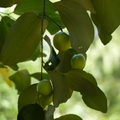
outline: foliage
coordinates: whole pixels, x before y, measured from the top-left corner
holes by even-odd
[[[76,54],[81,53],[85,56],[87,61],[87,51],[93,42],[94,38],[94,29],[93,24],[95,24],[97,28],[99,36],[103,44],[109,43],[112,38],[111,34],[112,34],[119,25],[120,18],[119,15],[119,6],[120,2],[118,1],[115,2],[107,0],[66,0],[56,1],[52,2],[48,0],[23,0],[10,0],[10,2],[0,2],[0,7],[9,7],[17,3],[13,13],[19,15],[18,19],[12,20],[11,14],[1,13],[0,30],[0,59],[1,65],[0,72],[10,87],[11,85],[10,80],[14,82],[19,95],[18,104],[18,111],[19,111],[17,119],[20,120],[24,119],[33,118],[37,120],[37,117],[39,110],[41,114],[42,119],[51,120],[55,119],[62,120],[70,118],[75,119],[81,120],[81,118],[75,115],[67,115],[56,118],[53,117],[55,108],[59,107],[59,105],[67,101],[72,95],[73,91],[76,91],[80,93],[85,104],[89,107],[96,110],[106,113],[107,111],[107,99],[103,91],[99,87],[95,78],[92,74],[82,69],[83,70],[72,69],[71,64],[71,60],[72,56]],[[70,37],[71,48],[65,51],[60,51],[56,52],[55,48],[52,44],[52,39],[45,30],[54,35],[59,31],[64,31],[63,27],[67,29]],[[53,89],[52,94],[45,98],[43,98],[47,101],[43,103],[42,96],[36,89],[37,84],[31,84],[31,77],[37,78],[38,82],[44,79],[50,79]],[[39,71],[31,74],[25,69],[20,71],[18,63],[28,61],[34,61],[40,58],[41,66]],[[50,55],[48,61],[44,61],[43,57],[45,57],[43,45],[44,40],[50,49]],[[16,72],[8,78],[5,78],[6,74],[2,71],[8,68],[5,68],[6,64],[8,66]],[[49,97],[53,101],[47,102]],[[33,110],[37,110],[36,112]],[[28,116],[25,115],[28,114]]]

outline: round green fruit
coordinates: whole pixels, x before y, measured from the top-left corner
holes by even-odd
[[[56,49],[60,51],[65,51],[69,49],[70,47],[70,39],[68,34],[64,32],[60,32],[56,34],[53,39],[53,43]]]
[[[80,70],[84,68],[86,60],[83,54],[75,54],[71,59],[71,65],[73,69],[79,69]]]
[[[40,81],[37,86],[37,90],[41,95],[46,96],[50,94],[51,94],[52,90],[52,86],[49,80],[45,79],[44,79]]]

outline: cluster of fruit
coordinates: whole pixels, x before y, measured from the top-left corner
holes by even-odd
[[[53,43],[55,48],[60,51],[64,51],[68,50],[71,46],[70,38],[68,34],[64,32],[60,32],[56,34],[53,39]],[[71,65],[73,69],[79,69],[80,70],[84,68],[86,61],[86,59],[84,55],[80,53],[73,55],[73,57],[71,59]]]
[[[45,79],[41,80],[37,85],[37,91],[39,92],[40,96],[41,105],[44,107],[49,104],[54,100],[52,100],[52,96],[53,92],[52,91],[53,87],[50,81],[51,80]],[[71,43],[70,38],[68,34],[64,32],[60,32],[56,34],[55,35],[53,39],[53,43],[55,48],[60,51],[65,51],[69,49],[70,49],[71,45]],[[79,54],[74,54],[71,59],[71,65],[72,69],[77,69],[82,70],[84,68],[86,60],[86,58],[84,54],[78,53]]]

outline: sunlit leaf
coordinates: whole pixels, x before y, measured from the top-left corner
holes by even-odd
[[[0,73],[2,76],[4,81],[11,87],[13,86],[13,84],[11,80],[9,78],[9,69],[6,67],[0,67]]]
[[[24,106],[19,112],[17,118],[17,120],[44,120],[45,118],[45,113],[41,106],[40,106],[37,104],[31,104]]]
[[[58,107],[60,103],[66,102],[71,96],[72,92],[73,91],[69,88],[68,84],[65,79],[63,75],[57,71],[55,70],[53,71],[48,71],[48,73],[50,76],[51,80],[53,84],[53,103],[55,107]]]
[[[29,104],[34,104],[38,102],[39,95],[36,89],[37,84],[32,84],[34,85],[31,85],[25,89],[25,90],[20,93],[18,100],[18,109],[20,112],[20,109]]]
[[[71,89],[73,89],[73,90],[81,92],[82,95],[84,93],[92,96],[94,96],[96,95],[96,87],[97,87],[95,79],[94,80],[92,76],[90,76],[90,73],[88,76],[86,72],[79,70],[72,70],[66,73],[65,74],[66,79],[67,77],[67,82]]]
[[[71,44],[74,49],[79,52],[86,52],[91,44],[93,40],[94,36],[94,31],[92,23],[88,15],[88,14],[84,8],[78,4],[72,1],[61,1],[54,3],[54,5],[57,9],[59,13],[64,24],[68,30],[70,35]]]
[[[22,92],[23,90],[31,84],[31,80],[29,74],[27,70],[20,70],[22,71],[18,71],[14,74],[9,77],[11,81],[12,79],[13,83],[14,81],[15,87],[18,91],[18,93]]]
[[[36,49],[41,39],[41,32],[42,22],[42,18],[41,18],[34,13],[30,12],[26,13],[25,13],[18,18],[12,27],[7,37],[3,46],[2,53],[2,59],[4,64],[11,65],[27,60],[34,52]],[[43,32],[47,26],[47,22],[48,23],[45,19],[43,22]]]
[[[91,108],[102,112],[105,113],[107,112],[107,99],[104,93],[98,88],[97,87],[97,91],[95,92],[97,92],[95,96],[90,96],[86,94],[83,94],[82,98],[84,102],[87,106]]]
[[[59,116],[61,117],[54,119],[57,120],[81,120],[83,119],[78,116],[79,115],[72,114],[65,114],[67,115]]]
[[[112,38],[111,34],[112,34],[119,25],[120,23],[120,2],[119,0],[113,1],[115,0],[92,0],[96,11],[96,14],[92,14],[92,18],[94,22],[97,27],[99,36],[103,44],[107,44]]]
[[[24,0],[1,0],[0,3],[0,7],[9,7],[15,4],[22,2]]]

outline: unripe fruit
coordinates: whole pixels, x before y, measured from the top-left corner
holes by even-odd
[[[53,43],[56,49],[60,51],[65,51],[69,49],[70,47],[70,39],[68,34],[64,32],[60,32],[56,34],[53,39]]]
[[[52,90],[52,87],[50,81],[46,79],[44,79],[40,81],[37,86],[37,90],[41,95],[46,96],[50,94],[51,94]]]
[[[85,55],[79,54],[75,54],[71,59],[71,65],[73,69],[79,69],[80,70],[84,68],[86,60],[84,56]]]

